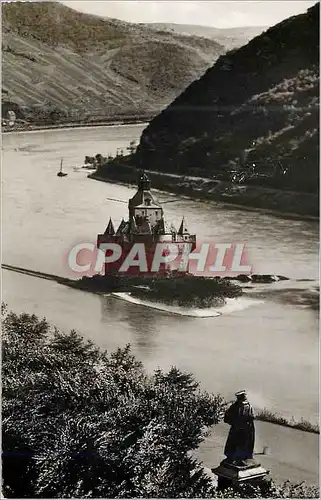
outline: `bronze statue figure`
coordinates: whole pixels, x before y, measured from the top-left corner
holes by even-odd
[[[229,424],[231,426],[225,448],[224,453],[226,457],[226,462],[236,465],[246,465],[253,457],[255,436],[254,415],[252,407],[248,401],[246,393],[244,390],[236,393],[237,400],[225,411],[224,422]]]

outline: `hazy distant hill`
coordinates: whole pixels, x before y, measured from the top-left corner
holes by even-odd
[[[81,13],[54,2],[13,2],[2,6],[3,41],[2,46],[2,70],[3,88],[9,91],[10,100],[19,105],[24,114],[32,120],[56,121],[86,119],[105,119],[117,114],[155,113],[167,105],[194,80],[201,76],[226,49],[214,40],[174,33],[156,33],[153,29],[113,19],[105,19]]]
[[[292,17],[276,25],[251,41],[246,46],[223,55],[199,80],[194,82],[166,109],[152,120],[143,133],[136,159],[137,164],[147,169],[210,177],[223,171],[237,169],[246,171],[255,164],[253,180],[261,185],[318,193],[319,156],[319,3],[304,14]],[[285,174],[277,167],[281,161]]]
[[[244,45],[253,38],[260,34],[269,27],[267,26],[264,27],[260,26],[241,27],[221,29],[208,26],[179,24],[173,23],[150,23],[141,25],[152,28],[155,30],[166,31],[188,35],[192,35],[207,38],[214,39],[228,49],[238,48]]]

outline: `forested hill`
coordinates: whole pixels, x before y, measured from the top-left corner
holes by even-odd
[[[239,49],[231,51],[219,58],[214,65],[200,79],[195,81],[169,106],[152,121],[143,133],[136,157],[136,165],[152,170],[211,177],[227,170],[247,172],[247,179],[262,185],[302,191],[316,192],[318,188],[319,147],[318,143],[319,107],[319,3],[303,14],[292,17],[272,27]]]
[[[226,47],[214,40],[203,37],[162,31],[110,18],[102,18],[78,12],[57,2],[11,2],[2,5],[2,83],[5,94],[2,101],[10,100],[10,110],[13,102],[29,121],[48,121],[55,122],[104,119],[123,114],[156,114],[182,92],[194,79],[199,77],[211,66],[218,56],[226,52]],[[108,1],[106,7],[108,13]]]

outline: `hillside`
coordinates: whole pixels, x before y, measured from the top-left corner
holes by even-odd
[[[257,36],[269,27],[257,26],[249,26],[230,28],[224,28],[222,29],[209,26],[168,23],[148,23],[143,26],[149,27],[157,31],[158,30],[168,31],[174,33],[203,37],[213,39],[227,48],[228,50],[241,47],[247,43],[253,38]]]
[[[150,170],[213,178],[227,175],[227,171],[233,171],[241,182],[297,191],[318,192],[319,158],[319,4],[317,4],[304,14],[292,17],[278,24],[252,40],[245,46],[221,56],[202,78],[194,82],[166,109],[153,119],[143,133],[135,160],[136,165]]]
[[[153,29],[113,19],[105,19],[81,13],[54,2],[13,2],[2,6],[3,51],[2,56],[3,88],[9,92],[9,100],[17,105],[23,116],[32,121],[52,122],[105,119],[120,114],[156,113],[168,104],[194,80],[200,77],[226,49],[214,40],[168,32],[156,33]],[[3,103],[9,102],[4,94]]]

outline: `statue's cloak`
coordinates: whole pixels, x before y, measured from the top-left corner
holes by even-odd
[[[231,426],[224,452],[228,460],[235,461],[241,461],[253,458],[255,436],[254,419],[253,409],[248,401],[235,401],[225,413],[224,422],[229,424]]]

